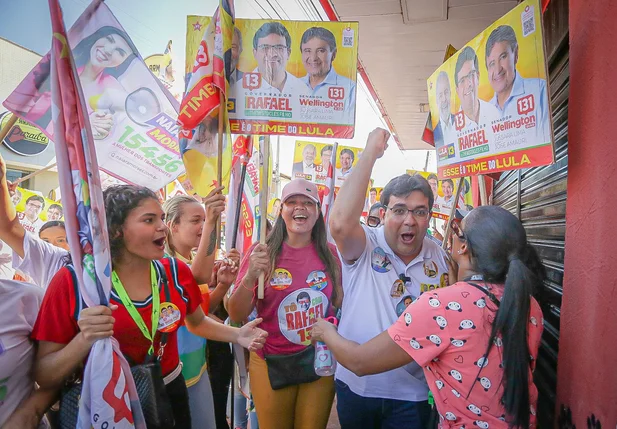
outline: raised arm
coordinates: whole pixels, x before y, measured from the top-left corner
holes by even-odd
[[[18,220],[16,211],[12,201],[9,189],[10,184],[6,177],[7,170],[5,161],[0,154],[0,239],[10,246],[22,259],[24,256],[24,248],[23,243],[25,234],[25,230]]]
[[[191,270],[195,279],[198,284],[205,284],[210,282],[216,254],[216,246],[217,242],[216,229],[217,220],[225,209],[225,198],[222,194],[223,186],[214,189],[204,200],[206,211],[206,218],[199,246],[191,265]]]
[[[365,202],[365,197],[368,187],[372,170],[377,159],[383,155],[387,147],[387,141],[390,136],[389,132],[378,127],[370,133],[365,150],[347,178],[337,196],[330,215],[329,224],[330,232],[343,258],[348,262],[353,262],[361,256],[366,244],[366,237],[360,221]]]

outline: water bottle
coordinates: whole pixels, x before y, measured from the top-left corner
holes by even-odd
[[[336,368],[336,361],[334,357],[326,344],[319,341],[315,343],[315,355],[314,366],[316,374],[323,377],[328,376],[334,375]]]
[[[318,340],[315,344],[315,354],[314,367],[316,374],[323,377],[326,376],[330,376],[334,375],[336,368],[336,361],[334,357],[326,344]],[[329,317],[325,319],[334,324],[337,325],[337,319],[333,317]]]

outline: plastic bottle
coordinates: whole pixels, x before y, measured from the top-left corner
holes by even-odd
[[[336,368],[337,363],[334,357],[326,344],[318,340],[315,344],[315,356],[314,365],[315,373],[321,377],[334,375]],[[330,317],[325,319],[337,326],[337,321],[335,317]]]

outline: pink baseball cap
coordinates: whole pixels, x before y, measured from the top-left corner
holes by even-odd
[[[316,203],[319,203],[319,198],[317,186],[313,183],[301,178],[297,178],[288,183],[283,189],[282,194],[281,202],[284,203],[288,199],[293,196],[298,195],[302,195],[307,197]]]

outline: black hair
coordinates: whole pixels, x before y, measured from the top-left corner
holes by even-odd
[[[426,177],[427,181],[429,180],[433,180],[433,179],[437,181],[439,181],[438,176],[434,173],[430,173],[432,174],[429,174],[427,178]]]
[[[310,295],[306,292],[304,291],[299,293],[296,299],[296,301],[297,303],[300,299],[307,298],[310,300]]]
[[[413,175],[403,174],[392,179],[384,188],[381,194],[380,201],[383,206],[388,206],[390,201],[390,196],[401,197],[406,197],[414,191],[418,191],[422,192],[424,196],[428,198],[428,209],[431,210],[434,202],[434,198],[432,190],[428,182],[425,178],[418,174]]]
[[[105,26],[100,28],[95,32],[78,43],[76,47],[72,51],[76,68],[82,67],[90,61],[90,52],[92,47],[99,39],[113,35],[116,35],[125,40],[131,50],[124,61],[118,66],[114,68],[106,68],[104,73],[113,76],[117,78],[123,74],[129,66],[133,57],[137,56],[138,50],[124,31],[112,26]]]
[[[61,214],[62,216],[63,212],[63,209],[61,205],[57,204],[51,204],[48,208],[48,210],[52,210],[53,209],[58,210]]]
[[[371,189],[370,187],[369,193],[375,191],[373,192],[377,192],[377,189],[373,187]]]
[[[42,209],[46,208],[45,207],[45,199],[42,197],[38,195],[31,195],[26,201],[26,206],[29,202],[34,201],[38,201],[42,203]]]
[[[369,216],[375,210],[380,209],[385,207],[379,202],[377,202],[370,207],[369,212]]]
[[[501,25],[491,32],[490,36],[487,40],[486,46],[485,59],[489,59],[488,58],[495,44],[502,42],[507,42],[513,52],[517,49],[518,43],[515,32],[511,26],[507,25]],[[486,66],[488,69],[488,62],[486,62]]]
[[[458,74],[462,68],[465,62],[469,61],[473,61],[475,66],[475,70],[479,72],[478,63],[478,58],[473,48],[466,46],[461,52],[458,56],[455,68],[455,82],[458,87],[459,82],[458,78]]]
[[[132,185],[115,185],[107,188],[103,193],[110,247],[112,260],[119,257],[121,251],[124,246],[122,227],[130,212],[141,204],[144,200],[151,199],[158,201],[158,198],[154,192],[148,188]]]
[[[355,155],[353,151],[349,149],[345,148],[346,149],[342,149],[341,153],[340,151],[340,155],[342,158],[342,155],[346,153],[350,155],[352,161],[352,165],[355,159]]]
[[[450,183],[450,185],[451,185],[453,189],[454,187],[454,183],[452,179],[444,179],[442,182],[442,187],[444,183]]]
[[[321,150],[320,153],[323,157],[323,153],[326,151],[331,151],[333,150],[333,146],[331,145],[326,145],[328,146],[324,146]]]
[[[534,248],[528,243],[525,229],[519,220],[509,211],[497,206],[481,206],[470,212],[463,222],[464,239],[469,249],[473,269],[483,275],[485,283],[505,284],[503,296],[495,316],[485,357],[489,354],[497,336],[501,336],[503,344],[502,356],[503,368],[503,377],[502,381],[504,388],[501,400],[509,418],[510,427],[529,427],[530,414],[529,373],[531,364],[530,351],[528,347],[528,325],[530,316],[531,298],[542,287],[544,276],[541,262]]]
[[[287,49],[290,50],[291,48],[291,37],[287,29],[281,23],[277,22],[266,22],[257,30],[254,36],[253,41],[253,48],[256,50],[258,47],[258,40],[272,34],[278,35],[284,37],[286,41]]]
[[[314,38],[318,38],[328,43],[331,52],[337,52],[336,39],[332,32],[324,28],[320,27],[311,27],[304,32],[300,44],[300,50],[302,50],[302,45],[306,43],[310,40]]]
[[[53,227],[60,227],[64,229],[65,229],[65,223],[62,221],[57,220],[53,221],[49,221],[44,224],[43,225],[40,229],[39,232],[39,238],[41,234],[41,233],[46,230]]]

